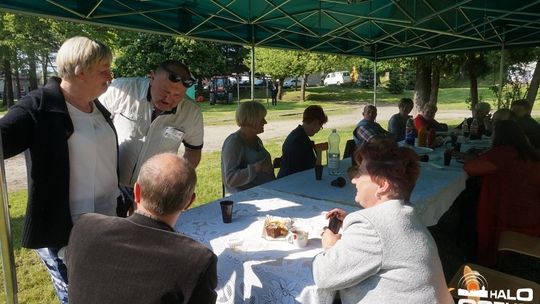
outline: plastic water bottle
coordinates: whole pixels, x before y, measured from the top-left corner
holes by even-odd
[[[462,130],[461,128],[462,134],[462,136],[467,137],[469,137],[469,126],[467,122],[467,119],[465,119],[462,124]]]
[[[339,175],[340,173],[339,167],[340,153],[339,149],[340,139],[339,135],[336,130],[337,129],[332,129],[332,133],[329,135],[328,142],[329,147],[328,152],[328,170],[330,175]]]
[[[405,142],[405,143],[409,145],[414,146],[415,142],[416,132],[413,121],[411,118],[409,118],[406,123]]]

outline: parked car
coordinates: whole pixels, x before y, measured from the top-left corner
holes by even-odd
[[[291,78],[287,78],[283,83],[282,87],[288,89],[288,88],[297,87],[301,85],[301,81],[297,79]]]
[[[332,72],[327,74],[323,82],[325,86],[331,85],[335,85],[339,86],[343,84],[347,84],[351,82],[350,72],[346,71],[335,71],[337,72]]]
[[[213,76],[211,80],[209,97],[209,101],[212,106],[219,101],[225,101],[225,103],[233,103],[233,95],[234,89],[228,76]]]

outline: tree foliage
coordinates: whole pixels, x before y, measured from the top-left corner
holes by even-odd
[[[116,77],[141,76],[146,75],[152,70],[161,62],[170,59],[182,61],[188,66],[195,77],[200,78],[208,77],[225,73],[226,60],[219,47],[212,43],[183,38],[143,33],[129,33],[125,33],[117,39],[117,46],[118,50],[113,71]]]

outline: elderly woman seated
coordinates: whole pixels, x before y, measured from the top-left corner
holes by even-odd
[[[364,209],[348,214],[339,208],[329,211],[327,217],[337,216],[343,223],[342,235],[336,234],[326,228],[322,236],[322,245],[324,250],[313,259],[313,277],[318,287],[339,291],[342,303],[454,303],[448,291],[435,242],[425,227],[416,216],[413,208],[409,203],[409,199],[419,174],[418,156],[407,147],[398,147],[394,141],[386,139],[366,143],[355,153],[355,157],[360,164],[357,176],[352,180],[357,189],[356,200]]]
[[[261,140],[257,135],[264,132],[264,126],[267,122],[265,118],[267,112],[264,106],[255,101],[240,103],[236,111],[236,121],[240,129],[226,138],[222,148],[221,160],[222,178],[227,195],[259,185],[275,179],[274,171],[269,153],[265,148]]]
[[[428,103],[426,103],[422,108],[420,113],[414,118],[414,122],[416,130],[419,131],[422,129],[438,131],[447,131],[449,126],[443,123],[440,123],[434,119],[436,113],[438,109],[436,105]]]

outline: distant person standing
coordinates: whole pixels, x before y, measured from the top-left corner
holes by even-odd
[[[277,104],[278,88],[278,84],[275,82],[271,82],[271,91],[272,105],[276,106]]]
[[[188,208],[195,198],[196,175],[193,166],[185,160],[172,153],[167,153],[153,156],[141,167],[140,174],[134,188],[136,207],[135,213],[128,218],[109,217],[96,214],[85,214],[74,227],[66,254],[66,259],[70,280],[69,302],[73,304],[114,303],[118,304],[147,303],[215,303],[217,279],[217,258],[213,252],[195,240],[175,232],[174,227],[182,211]]]
[[[373,105],[365,105],[363,112],[363,118],[357,125],[353,133],[353,137],[357,146],[360,146],[365,143],[373,139],[378,138],[386,138],[391,137],[390,133],[382,128],[379,124],[375,122],[377,115],[377,108]]]
[[[112,114],[114,123],[118,133],[119,140],[120,182],[125,199],[132,202],[133,198],[132,189],[142,164],[153,155],[165,152],[178,153],[180,147],[183,142],[185,149],[183,157],[196,167],[200,162],[203,143],[203,119],[200,107],[192,100],[186,97],[186,90],[196,82],[187,66],[178,61],[168,60],[160,64],[148,77],[119,78],[114,79],[107,91],[99,98]]]
[[[316,161],[316,155],[314,143],[309,138],[320,131],[328,120],[327,116],[319,105],[312,105],[307,107],[303,113],[302,123],[288,135],[282,147],[282,157],[280,170],[278,174],[278,178],[309,169],[314,168]]]
[[[400,112],[395,114],[390,118],[388,125],[388,130],[393,136],[396,141],[401,141],[405,139],[405,135],[406,127],[407,120],[411,118],[409,115],[412,110],[414,105],[412,99],[408,98],[402,98],[399,102],[398,107]]]
[[[516,115],[516,121],[528,138],[532,145],[536,148],[540,148],[540,125],[531,117],[530,112],[530,107],[529,103],[524,99],[513,101],[511,107],[512,112]]]
[[[14,105],[0,121],[2,136],[4,158],[8,158],[25,151],[28,174],[28,201],[22,235],[22,247],[35,249],[45,265],[51,277],[57,295],[61,303],[68,303],[67,287],[68,283],[66,267],[62,258],[63,249],[67,244],[72,227],[82,214],[92,212],[108,215],[116,215],[117,199],[120,195],[118,188],[117,165],[117,139],[110,117],[111,115],[96,98],[106,90],[111,78],[110,66],[112,59],[112,53],[106,45],[95,40],[80,36],[67,39],[59,49],[56,58],[59,77],[52,77],[44,87],[31,92]]]

